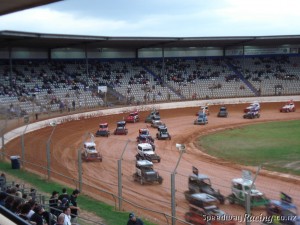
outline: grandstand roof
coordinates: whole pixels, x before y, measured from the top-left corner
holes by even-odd
[[[1,0],[0,11],[0,16],[3,15],[31,8],[47,4],[57,2],[62,0]]]
[[[85,47],[94,49],[97,48],[137,49],[146,48],[163,48],[202,47],[216,47],[227,48],[233,46],[272,46],[276,47],[284,45],[300,45],[300,35],[268,36],[247,36],[225,37],[120,37],[98,36],[65,35],[59,34],[47,34],[11,31],[0,31],[0,48],[15,47],[38,48],[47,49],[79,47],[80,48]],[[6,14],[47,4],[57,2],[63,0],[2,0],[0,7],[0,15]]]
[[[151,37],[121,37],[99,36],[64,35],[60,34],[31,33],[27,32],[9,31],[0,31],[0,48],[13,47],[41,48],[45,49],[66,48],[78,47],[79,48],[85,47],[90,48],[107,48],[130,49],[153,48],[157,47],[159,48],[163,47],[167,48],[198,47],[218,47],[227,48],[233,46],[272,46],[276,47],[284,45],[300,45],[300,35],[270,36],[250,36],[228,37]]]

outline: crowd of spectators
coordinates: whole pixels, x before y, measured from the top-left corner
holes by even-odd
[[[29,194],[26,194],[19,184],[7,186],[6,181],[5,174],[2,173],[0,177],[0,205],[4,207],[16,215],[20,217],[24,220],[31,224],[38,225],[66,225],[77,224],[77,216],[80,209],[77,204],[77,196],[81,193],[76,189],[69,195],[64,187],[60,196],[58,191],[53,191],[53,192],[49,200],[49,210],[46,210],[46,205],[43,205],[37,201],[35,189],[31,189]]]
[[[163,60],[159,59],[107,60],[106,61],[94,60],[74,60],[14,60],[12,68],[3,62],[0,66],[0,77],[3,81],[0,85],[0,96],[18,97],[19,101],[33,101],[32,95],[41,91],[47,91],[47,99],[50,104],[59,104],[59,109],[71,109],[65,102],[56,95],[56,89],[64,89],[75,90],[79,93],[83,91],[90,91],[92,97],[100,97],[97,88],[100,84],[115,88],[138,84],[146,85],[167,85],[172,93],[172,84],[176,83],[173,87],[176,91],[179,83],[183,85],[190,83],[200,82],[203,80],[221,80],[216,86],[211,88],[221,89],[228,86],[222,84],[223,80],[226,82],[248,80],[248,81],[261,82],[266,79],[289,80],[299,80],[299,76],[291,73],[290,68],[298,69],[298,64],[288,56],[272,56],[268,57],[226,58],[209,57],[193,58],[167,58]],[[145,91],[145,98],[149,99],[150,91]],[[132,93],[127,93],[127,97],[131,97]],[[152,99],[156,100],[157,95]],[[124,98],[126,93],[122,93]]]

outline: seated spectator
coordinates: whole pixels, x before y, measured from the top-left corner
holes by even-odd
[[[7,193],[1,191],[0,194],[0,204],[1,206],[5,206],[5,200],[7,197]]]
[[[10,195],[8,195],[5,200],[4,205],[5,208],[11,211],[12,210],[12,206],[14,201],[14,197]]]
[[[19,216],[24,220],[28,222],[30,221],[27,216],[29,212],[31,209],[31,205],[29,203],[25,203],[20,206],[20,211]]]
[[[27,215],[27,217],[30,221],[31,216],[34,214],[34,209],[37,205],[38,204],[34,201],[36,200],[30,199],[27,203],[29,204],[31,208],[30,209]]]
[[[48,225],[54,225],[56,223],[57,217],[51,213],[47,211],[41,206],[41,208],[38,213],[41,217],[42,216],[44,223]]]
[[[63,214],[64,216],[64,221],[63,225],[71,225],[71,211],[70,207],[66,207],[62,210],[64,211],[60,214]]]
[[[60,214],[58,218],[57,219],[57,223],[54,225],[64,225],[65,214]]]
[[[46,225],[46,224],[43,219],[42,215],[40,215],[40,212],[42,212],[42,206],[38,205],[34,207],[34,212],[30,218],[30,221],[32,221],[36,223],[36,225]]]
[[[23,199],[18,197],[17,196],[14,200],[13,205],[12,203],[11,211],[16,214],[19,214],[21,208],[20,207],[23,203]]]

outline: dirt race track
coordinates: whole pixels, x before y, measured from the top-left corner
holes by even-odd
[[[108,203],[116,204],[111,196],[95,190],[91,186],[118,194],[117,161],[126,145],[127,140],[130,140],[125,150],[122,163],[123,198],[133,203],[157,211],[171,215],[171,190],[170,177],[179,157],[179,153],[175,146],[177,142],[187,146],[187,151],[183,156],[178,167],[176,177],[176,216],[183,219],[183,214],[189,210],[183,192],[187,190],[187,178],[191,173],[192,166],[198,167],[200,172],[208,175],[211,179],[214,187],[220,190],[226,197],[230,192],[230,184],[232,178],[240,177],[242,167],[236,164],[228,163],[208,156],[202,153],[200,149],[196,147],[195,140],[200,135],[229,128],[234,128],[244,124],[259,123],[271,121],[300,119],[300,110],[293,113],[280,113],[278,109],[282,106],[282,103],[273,103],[271,104],[262,104],[261,119],[242,119],[244,105],[228,105],[229,118],[220,118],[216,117],[219,106],[211,106],[208,119],[209,123],[205,126],[193,124],[198,108],[189,108],[169,110],[160,110],[162,120],[167,124],[172,140],[155,140],[156,151],[162,158],[161,163],[155,163],[154,167],[164,179],[162,185],[142,185],[133,181],[132,176],[135,170],[136,138],[138,133],[138,129],[146,127],[144,120],[148,112],[140,113],[141,121],[137,123],[127,125],[129,133],[123,136],[97,137],[96,142],[103,156],[103,162],[83,163],[83,183],[88,184],[83,186],[83,192]],[[58,125],[53,133],[51,149],[51,170],[64,175],[64,177],[52,173],[52,178],[75,186],[74,182],[70,179],[78,179],[77,170],[77,151],[82,143],[86,132],[95,132],[100,122],[109,122],[111,134],[115,128],[116,121],[121,120],[125,115],[114,115],[71,122]],[[257,189],[265,193],[269,199],[278,199],[280,190],[292,196],[295,204],[300,208],[300,177],[270,175],[262,168],[256,182]],[[38,131],[30,133],[25,136],[25,147],[26,151],[25,160],[46,167],[46,143],[53,128],[49,127]],[[145,219],[149,219],[160,224],[170,224],[170,217],[168,223],[165,218],[157,213],[142,210],[123,202],[123,209],[127,211],[134,211]],[[219,207],[231,215],[243,215],[245,211],[243,207],[235,205],[231,205],[227,202]],[[7,144],[6,147],[8,155],[21,154],[20,139],[18,138]],[[40,173],[47,174],[47,172],[26,163],[26,167]],[[251,212],[255,215],[264,214],[264,209],[255,209]],[[156,136],[156,129],[149,127],[151,135]],[[256,168],[248,168],[254,171]],[[176,224],[184,224],[179,222]]]

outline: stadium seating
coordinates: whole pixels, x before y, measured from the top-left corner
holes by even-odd
[[[134,104],[148,103],[160,101],[174,101],[192,99],[201,99],[235,97],[245,97],[259,95],[278,95],[299,94],[300,81],[299,77],[300,67],[300,58],[296,56],[258,56],[252,57],[221,58],[217,57],[181,58],[152,59],[91,60],[86,65],[86,60],[14,60],[12,70],[7,60],[0,60],[0,103],[11,115],[17,116],[34,113],[44,113],[61,110],[69,110],[71,102],[75,101],[75,108],[89,108],[101,106],[105,104],[104,96],[98,93],[98,85],[106,85],[120,97],[126,99],[127,103]]]

